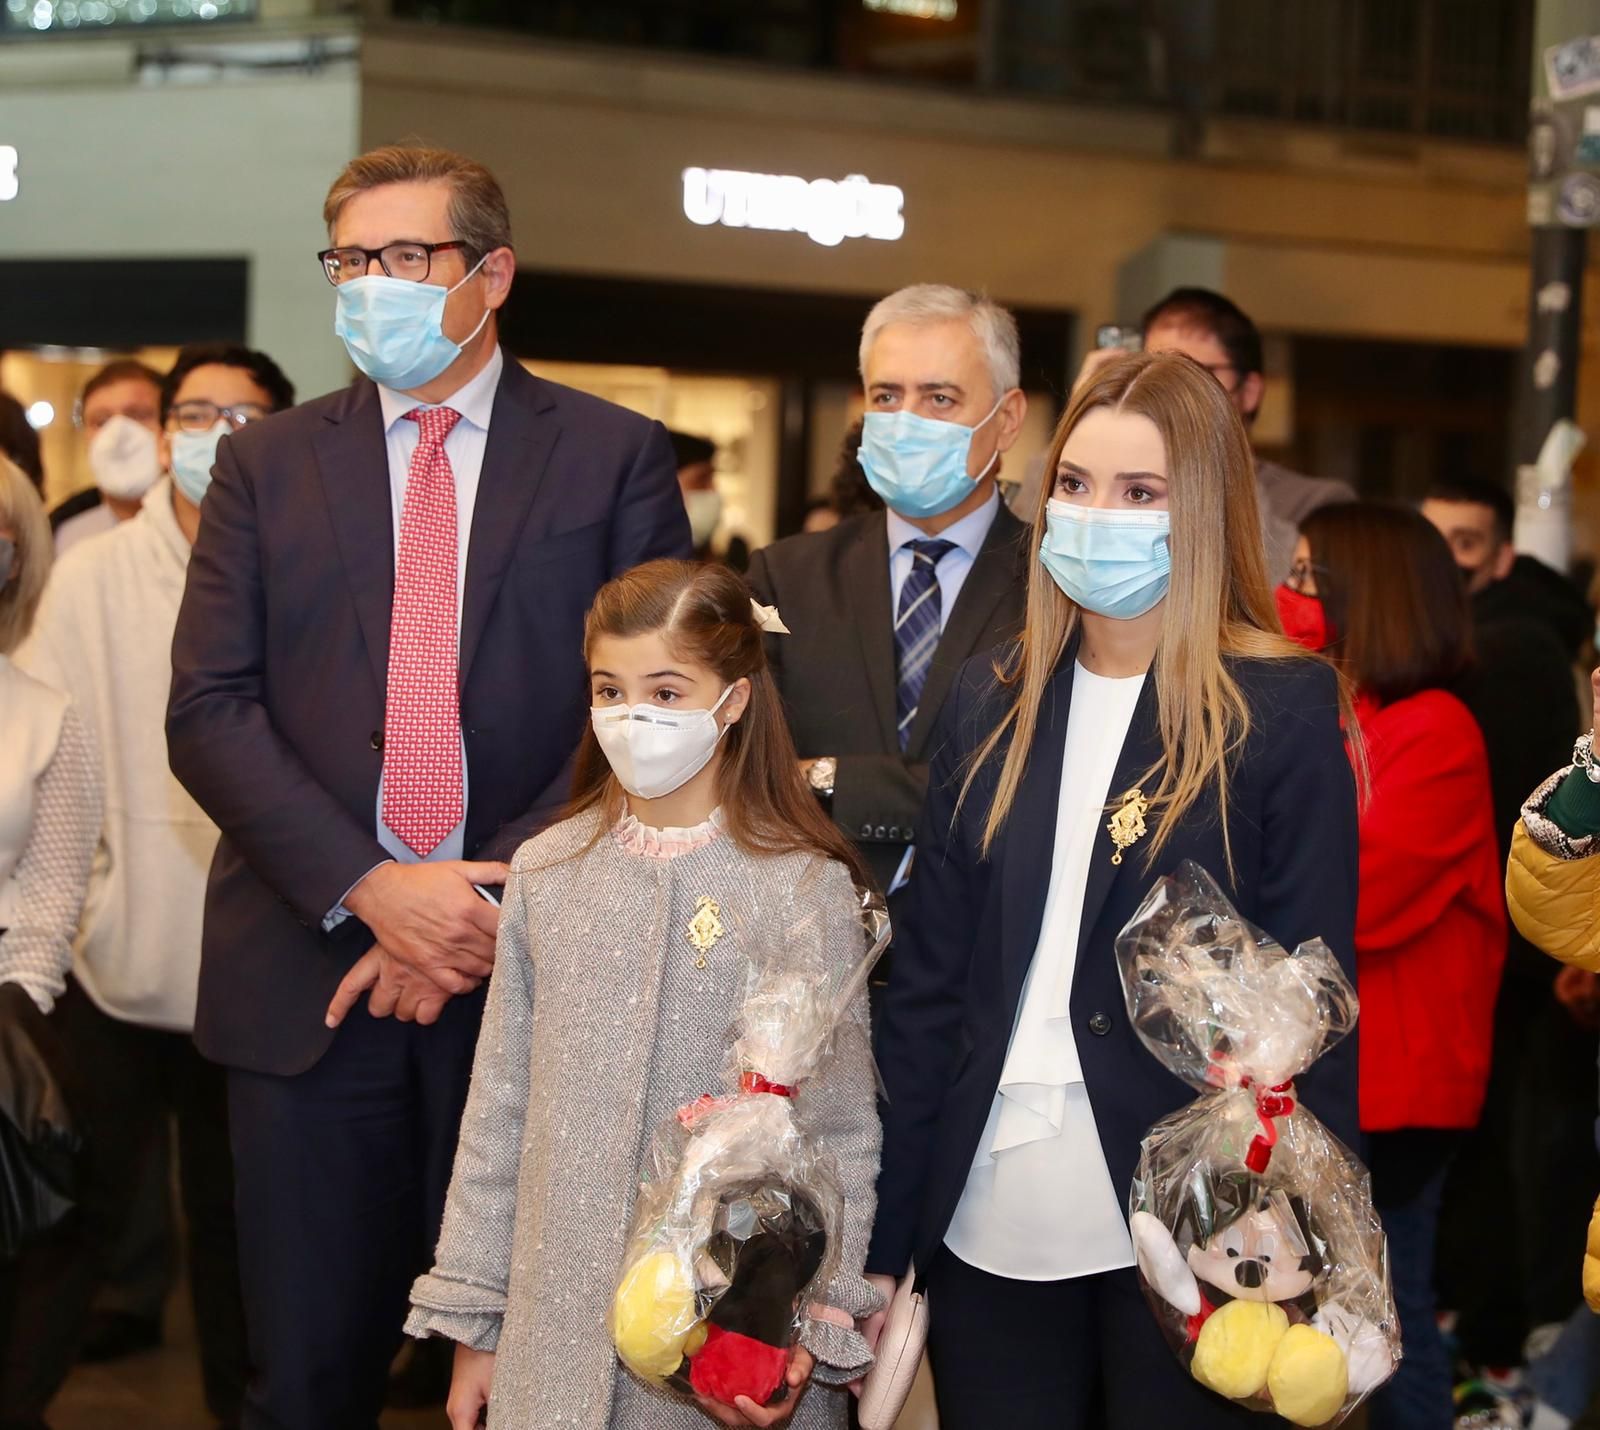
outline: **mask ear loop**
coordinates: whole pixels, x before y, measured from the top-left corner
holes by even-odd
[[[987,415],[968,430],[974,434],[992,418],[1003,404],[1012,389],[1008,389],[996,402]],[[983,470],[971,479],[976,484],[986,479],[999,460],[1000,452],[997,446]]]
[[[488,318],[493,310],[486,304],[484,314],[476,326],[457,346],[463,349],[476,338],[486,325]],[[447,297],[463,286],[481,270],[489,255],[485,254],[458,283],[445,290]]]

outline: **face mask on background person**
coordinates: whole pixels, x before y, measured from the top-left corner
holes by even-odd
[[[1314,652],[1321,652],[1332,643],[1324,606],[1320,599],[1295,590],[1281,583],[1274,592],[1277,607],[1286,636],[1296,643]]]
[[[697,549],[704,547],[710,540],[721,518],[723,504],[721,495],[713,489],[688,491],[683,495],[691,530],[692,544]]]
[[[442,323],[447,297],[472,278],[486,261],[487,254],[452,288],[378,275],[365,275],[336,286],[336,331],[355,366],[371,380],[402,392],[426,385],[443,373],[486,324],[491,310],[486,306],[482,319],[461,344],[443,334]]]
[[[203,432],[176,431],[169,434],[172,476],[175,483],[184,496],[197,506],[202,502],[211,483],[218,445],[222,437],[230,432],[230,423],[220,418],[211,428]]]
[[[142,497],[161,475],[156,433],[121,413],[110,418],[90,442],[87,456],[97,486],[106,497],[131,501]]]
[[[620,784],[628,793],[651,800],[671,793],[699,773],[711,758],[726,726],[716,721],[715,715],[733,689],[729,686],[710,709],[681,711],[648,704],[591,707],[591,721],[599,744]]]
[[[9,538],[0,537],[0,588],[6,586],[13,576],[16,567],[15,556],[15,542]]]
[[[1166,511],[1116,511],[1088,508],[1052,498],[1047,504],[1047,533],[1040,550],[1040,559],[1065,595],[1086,610],[1115,619],[1132,619],[1151,611],[1166,595],[1170,578],[1170,514]]]
[[[865,413],[859,459],[871,487],[893,511],[912,519],[939,516],[960,504],[991,471],[1000,457],[998,449],[976,478],[966,472],[973,435],[996,414],[1004,395],[983,419],[970,428],[958,423],[925,418],[907,410]]]

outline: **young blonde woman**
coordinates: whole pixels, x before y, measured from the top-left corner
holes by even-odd
[[[1353,977],[1357,867],[1356,788],[1340,722],[1348,707],[1335,671],[1282,636],[1262,553],[1250,447],[1225,392],[1204,368],[1182,356],[1144,354],[1108,366],[1076,392],[1051,447],[1022,638],[998,658],[970,661],[945,711],[878,1040],[887,1094],[879,1204],[867,1270],[889,1279],[914,1266],[929,1292],[931,1357],[943,1430],[1207,1427],[1262,1422],[1194,1383],[1165,1345],[1138,1289],[1125,1213],[1139,1142],[1152,1123],[1194,1096],[1144,1049],[1126,1020],[1113,940],[1156,879],[1193,858],[1220,880],[1241,913],[1289,945],[1320,934]],[[1345,1141],[1357,1136],[1355,1039],[1326,1056],[1300,1087],[1306,1102]]]

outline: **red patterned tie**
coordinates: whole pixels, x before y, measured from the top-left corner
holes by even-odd
[[[420,857],[426,858],[462,819],[462,764],[458,691],[457,506],[454,476],[443,443],[461,415],[449,407],[418,407],[404,415],[419,425],[420,440],[412,456],[402,510],[391,624],[383,772],[383,823]]]

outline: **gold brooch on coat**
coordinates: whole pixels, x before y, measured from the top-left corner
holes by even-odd
[[[686,934],[688,941],[698,954],[694,966],[699,969],[707,968],[706,954],[726,931],[720,917],[720,904],[709,895],[700,895],[697,900],[695,912],[688,924]]]
[[[1106,827],[1116,848],[1112,861],[1113,865],[1120,865],[1124,852],[1146,834],[1147,829],[1145,817],[1149,809],[1149,802],[1144,796],[1141,788],[1135,788],[1124,796],[1121,807],[1117,809]]]

